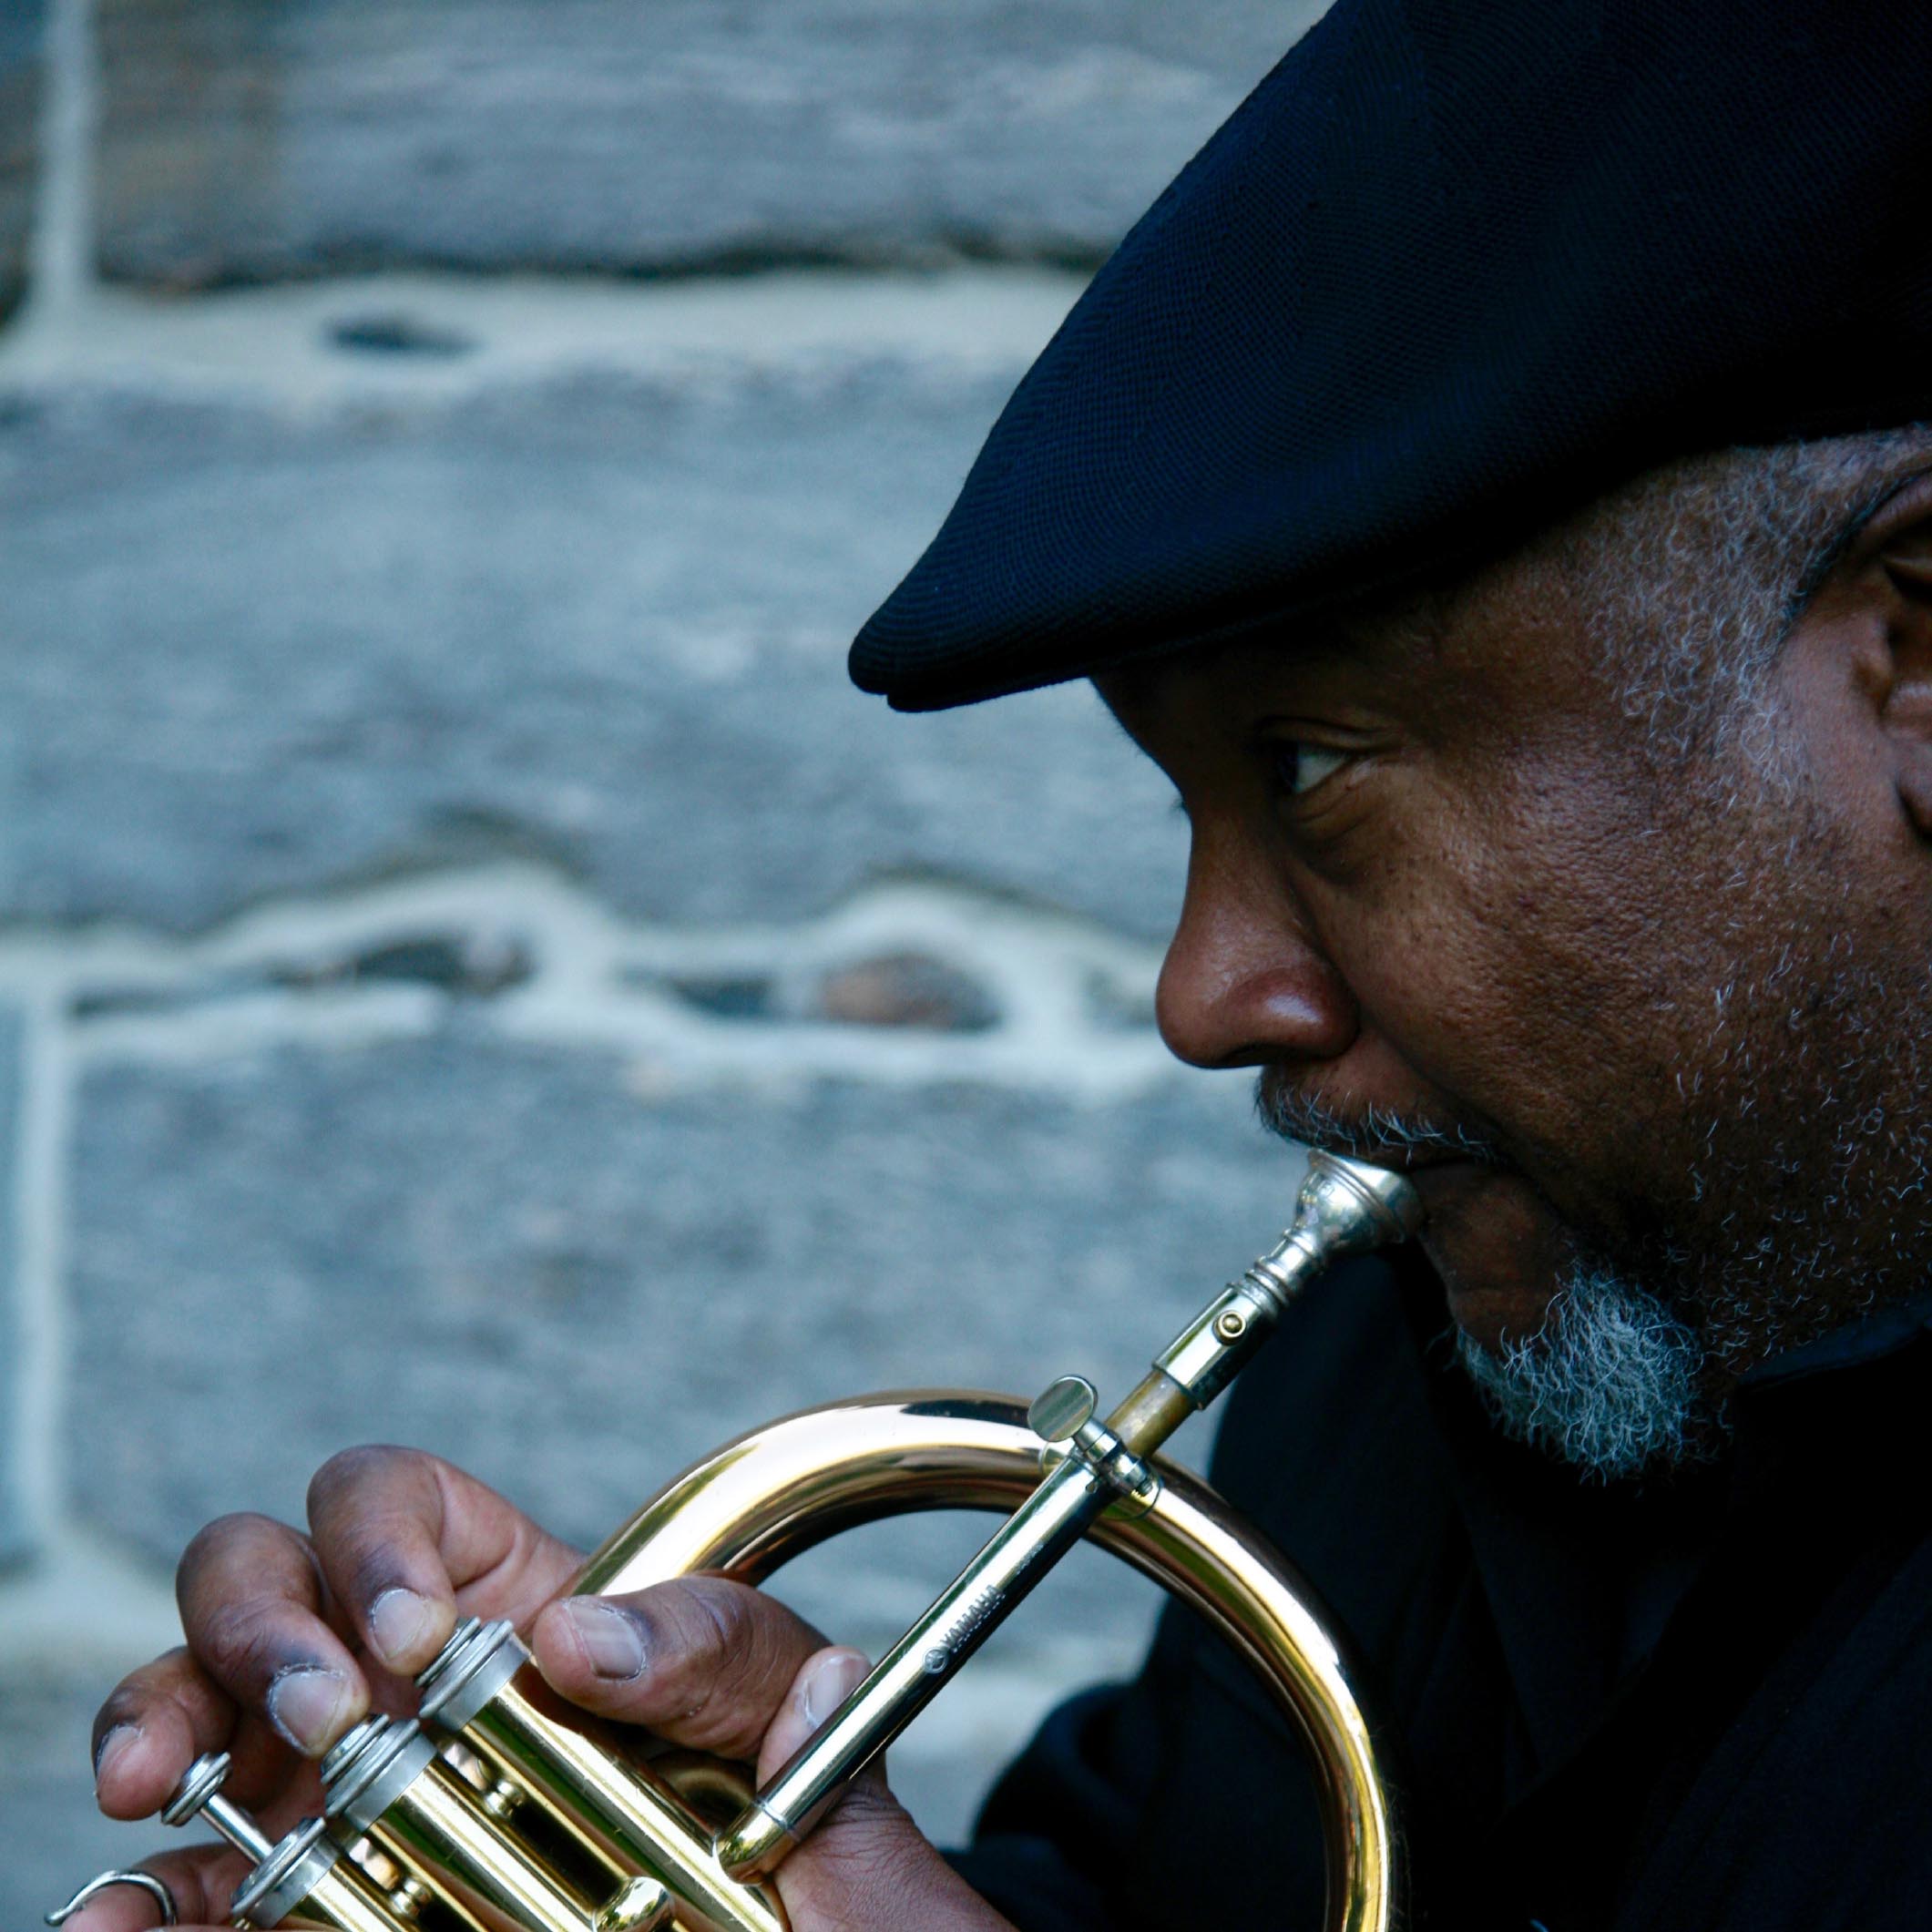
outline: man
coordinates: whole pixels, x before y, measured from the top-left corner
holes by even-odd
[[[1415,1169],[1431,1213],[1417,1252],[1356,1269],[1301,1305],[1233,1400],[1217,1474],[1318,1581],[1363,1644],[1408,1796],[1419,1915],[1442,1926],[1719,1928],[1917,1925],[1932,1893],[1932,1496],[1918,1479],[1931,1385],[1932,435],[1932,280],[1921,231],[1932,34],[1920,10],[1709,0],[1695,5],[1343,0],[1155,206],[1015,395],[938,540],[854,647],[860,682],[922,708],[1083,674],[1175,783],[1193,829],[1186,906],[1160,986],[1162,1030],[1187,1060],[1259,1066],[1263,1117],[1286,1134]],[[282,1824],[312,1794],[312,1759],[471,1612],[516,1617],[552,1684],[591,1710],[774,1767],[861,1668],[754,1592],[700,1579],[622,1602],[555,1603],[578,1559],[469,1479],[425,1457],[372,1449],[331,1463],[312,1492],[312,1536],[245,1518],[204,1531],[180,1570],[188,1648],[136,1673],[104,1707],[97,1736],[102,1804],[129,1817],[152,1811],[196,1750],[234,1748],[238,1792]],[[799,1929],[1314,1923],[1321,1851],[1294,1745],[1220,1653],[1170,1618],[1141,1681],[1060,1712],[996,1794],[975,1849],[949,1866],[869,1779],[781,1874]],[[240,1862],[179,1854],[165,1867],[189,1919],[217,1919]],[[138,1924],[139,1900],[117,1894],[89,1927]]]

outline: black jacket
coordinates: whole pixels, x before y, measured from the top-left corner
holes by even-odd
[[[1213,1479],[1296,1559],[1354,1635],[1396,1753],[1411,1835],[1417,1924],[1524,1932],[1799,1932],[1932,1927],[1932,1303],[1890,1312],[1763,1365],[1737,1395],[1735,1446],[1722,1462],[1640,1487],[1596,1487],[1495,1436],[1449,1356],[1440,1291],[1419,1265],[1373,1262],[1339,1274],[1305,1300],[1235,1391],[1213,1461]],[[1319,1926],[1323,1880],[1316,1817],[1298,1742],[1242,1668],[1186,1612],[1170,1610],[1139,1681],[1082,1696],[1057,1712],[997,1788],[960,1868],[1027,1932]]]

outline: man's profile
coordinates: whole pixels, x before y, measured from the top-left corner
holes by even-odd
[[[939,537],[854,647],[854,677],[905,709],[933,709],[1082,676],[1174,784],[1193,839],[1185,905],[1159,988],[1162,1033],[1186,1061],[1258,1068],[1262,1118],[1286,1137],[1412,1171],[1431,1216],[1418,1244],[1303,1303],[1226,1419],[1215,1476],[1303,1565],[1356,1635],[1401,1759],[1421,1924],[1577,1931],[1915,1924],[1932,1883],[1924,1819],[1932,1744],[1932,1508],[1917,1480],[1932,1370],[1932,271],[1917,220],[1932,138],[1927,26],[1896,7],[1344,0],[1262,85],[1120,248],[1007,406]],[[181,1569],[189,1648],[134,1674],[101,1712],[102,1803],[138,1816],[240,1719],[264,1803],[299,1807],[315,1758],[370,1704],[369,1671],[419,1669],[464,1609],[527,1622],[541,1669],[565,1697],[681,1743],[781,1763],[860,1669],[767,1598],[705,1579],[622,1600],[554,1603],[578,1558],[463,1475],[422,1456],[368,1450],[318,1476],[308,1537],[252,1518],[211,1526]],[[1182,1618],[1167,1620],[1143,1676],[1058,1712],[996,1791],[975,1845],[948,1864],[873,1780],[854,1792],[782,1875],[795,1927],[1085,1928],[1315,1922],[1323,1852],[1296,1743]],[[177,1856],[169,1881],[212,1920],[230,1866]]]

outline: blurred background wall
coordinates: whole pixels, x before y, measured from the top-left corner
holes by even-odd
[[[0,22],[0,1919],[22,1925],[141,1834],[93,1819],[85,1728],[109,1682],[175,1636],[167,1578],[194,1528],[238,1507],[299,1518],[307,1474],[336,1446],[375,1437],[432,1446],[587,1544],[690,1457],[773,1413],[861,1387],[945,1380],[1027,1389],[1068,1368],[1116,1385],[1283,1217],[1294,1163],[1250,1123],[1246,1082],[1173,1069],[1150,1031],[1150,988],[1184,854],[1166,791],[1080,687],[937,719],[896,719],[845,685],[843,646],[930,536],[1007,393],[1128,223],[1308,22],[1309,0],[5,0]],[[895,1756],[895,1778],[935,1835],[960,1832],[990,1769],[1068,1684],[1130,1666],[1151,1606],[1093,1563],[1033,1605]],[[787,1586],[827,1629],[876,1649],[966,1546],[956,1526],[874,1533]]]

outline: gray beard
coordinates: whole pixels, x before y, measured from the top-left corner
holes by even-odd
[[[1704,1344],[1662,1297],[1603,1260],[1579,1261],[1567,1270],[1539,1329],[1525,1336],[1508,1336],[1494,1353],[1460,1330],[1455,1331],[1456,1356],[1498,1430],[1605,1484],[1670,1467],[1709,1450],[1722,1425],[1703,1395]],[[1264,1077],[1256,1089],[1256,1108],[1263,1125],[1285,1140],[1346,1154],[1401,1147],[1493,1161],[1494,1150],[1481,1140],[1372,1108],[1356,1127],[1310,1095],[1271,1090]]]
[[[1702,1394],[1705,1351],[1696,1333],[1653,1294],[1607,1267],[1577,1265],[1564,1279],[1537,1334],[1505,1338],[1500,1353],[1492,1353],[1459,1330],[1456,1339],[1457,1359],[1495,1423],[1505,1435],[1543,1451],[1604,1484],[1689,1460],[1712,1440],[1711,1415]]]

